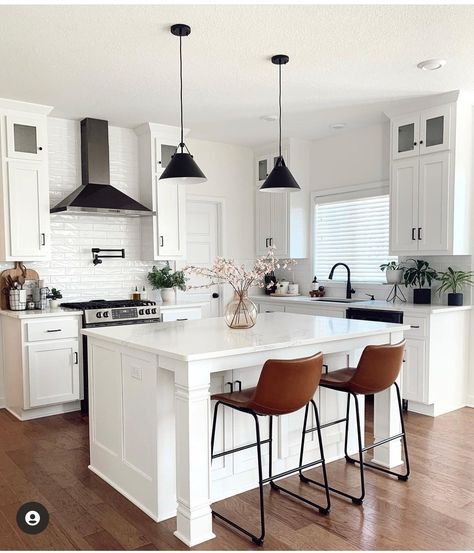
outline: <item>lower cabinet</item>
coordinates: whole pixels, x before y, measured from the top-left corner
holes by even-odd
[[[27,346],[29,393],[29,407],[34,407],[79,400],[80,396],[79,353],[79,339],[45,342]]]
[[[423,402],[427,401],[426,394],[426,388],[424,380],[425,360],[425,340],[406,339],[404,362],[402,369],[402,397],[407,400],[419,402]]]
[[[181,321],[202,319],[202,309],[201,305],[197,305],[190,307],[182,307],[178,306],[170,308],[160,308],[160,313],[162,322]]]
[[[3,352],[3,368],[5,384],[5,406],[15,416],[21,420],[27,420],[72,411],[79,410],[83,384],[81,359],[82,355],[82,341],[79,336],[80,322],[80,315],[63,315],[59,312],[57,317],[37,317],[25,315],[13,316],[5,314],[1,316],[1,348]]]

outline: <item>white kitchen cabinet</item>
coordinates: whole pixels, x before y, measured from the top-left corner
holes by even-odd
[[[47,138],[46,127],[44,117],[24,114],[14,115],[6,115],[7,154],[9,159],[20,159],[34,161],[44,161],[47,157]]]
[[[35,407],[68,402],[80,399],[79,382],[79,339],[59,341],[53,341],[27,345],[29,389],[29,407]]]
[[[390,187],[390,254],[395,256],[432,255],[466,255],[471,253],[471,187],[466,176],[470,174],[470,146],[472,139],[472,107],[463,101],[431,108],[411,115],[392,118],[392,153]],[[409,141],[404,134],[414,132],[416,148],[409,149]]]
[[[427,402],[427,388],[424,377],[425,365],[425,340],[407,339],[404,358],[404,362],[402,368],[402,397],[406,400],[423,403]]]
[[[202,306],[200,305],[183,307],[184,306],[175,305],[177,306],[159,306],[161,319],[162,322],[180,321],[191,320],[197,320],[202,318]]]
[[[306,258],[308,254],[309,242],[308,238],[310,230],[309,223],[310,206],[309,189],[310,143],[301,140],[290,139],[282,153],[286,163],[302,190],[295,192],[261,192],[260,188],[273,167],[277,157],[276,153],[258,155],[255,160],[256,164],[255,213],[255,234],[256,238],[255,247],[257,256],[265,255],[269,247],[274,246],[277,257],[284,258]]]
[[[140,200],[154,211],[154,216],[141,218],[142,251],[142,260],[171,260],[184,258],[186,241],[185,213],[186,205],[186,192],[184,184],[171,181],[163,181],[159,178],[166,167],[175,151],[180,139],[180,128],[148,123],[135,129],[138,136],[139,150]]]
[[[44,258],[49,248],[49,195],[48,184],[45,174],[45,164],[11,160],[7,163],[8,225],[9,244],[6,244],[9,258],[17,260],[32,260]]]
[[[22,312],[3,311],[0,315],[2,331],[3,367],[5,383],[5,406],[14,416],[21,420],[27,420],[81,409],[80,400],[83,396],[82,359],[82,342],[79,335],[81,312],[66,315],[60,311],[56,314],[45,316]]]
[[[427,254],[449,253],[451,242],[450,237],[452,226],[450,205],[452,204],[452,196],[450,172],[451,153],[447,151],[395,161],[392,164],[390,219],[391,241],[391,255],[403,255],[415,252]]]
[[[451,127],[451,105],[443,105],[407,115],[398,116],[392,120],[392,159],[398,159],[450,149]]]
[[[53,108],[7,100],[0,100],[0,212],[0,261],[40,261],[49,258],[49,241],[50,237],[49,190],[47,150],[47,115]]]

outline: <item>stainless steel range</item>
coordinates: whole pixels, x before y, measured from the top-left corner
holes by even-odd
[[[94,300],[86,302],[67,302],[60,305],[65,308],[78,309],[83,311],[82,323],[84,328],[114,326],[119,325],[142,324],[158,323],[161,321],[159,311],[155,302],[146,300]],[[83,336],[83,364],[84,400],[81,401],[81,410],[84,414],[88,412],[88,374],[87,351],[87,339]]]
[[[83,320],[83,327],[93,327],[126,324],[135,324],[160,322],[160,315],[155,302],[146,300],[94,300],[87,302],[82,302],[62,303],[62,307],[76,309],[80,309],[84,311]]]

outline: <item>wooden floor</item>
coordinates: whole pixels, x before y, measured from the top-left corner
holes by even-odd
[[[367,497],[363,506],[355,506],[342,499],[334,498],[330,515],[325,517],[280,494],[267,490],[267,537],[264,550],[319,550],[392,549],[449,550],[474,549],[474,409],[466,408],[434,419],[409,413],[406,418],[413,477],[406,483],[372,472],[367,475]],[[113,550],[119,549],[150,550],[187,549],[173,534],[175,519],[157,524],[88,470],[88,422],[78,414],[69,414],[20,423],[4,410],[0,410],[0,549]],[[22,533],[15,523],[16,511],[22,503],[35,500],[43,503],[50,512],[50,526],[42,533],[33,537]],[[222,502],[219,506],[246,524],[258,521],[257,494],[253,491]],[[261,549],[221,524],[214,523],[217,538],[194,549],[234,550]],[[343,462],[330,464],[330,476],[333,483],[354,482],[357,470]],[[308,488],[292,477],[287,484],[308,492]],[[312,496],[317,498],[319,492],[311,489]]]

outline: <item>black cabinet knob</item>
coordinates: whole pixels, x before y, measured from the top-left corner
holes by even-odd
[[[423,140],[420,140],[420,145],[423,144]]]
[[[219,293],[214,292],[212,295],[212,298],[215,299],[219,298]]]
[[[41,151],[44,149],[42,147],[38,147],[38,150]]]
[[[418,145],[417,144],[417,142],[414,142],[414,146]]]

